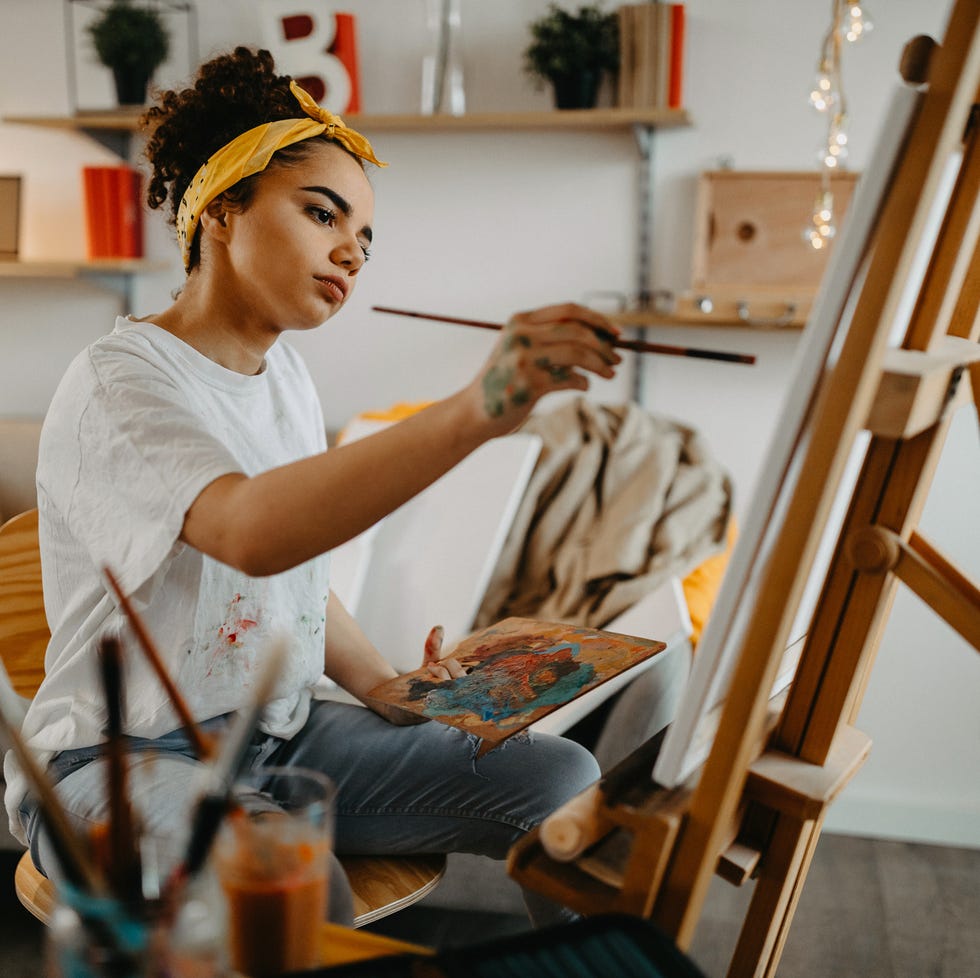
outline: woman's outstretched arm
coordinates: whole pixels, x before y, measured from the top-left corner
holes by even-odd
[[[544,394],[559,390],[586,390],[588,373],[609,378],[619,358],[608,341],[617,331],[600,314],[572,303],[547,307],[515,316],[507,325],[484,368],[467,387],[406,420],[354,443],[253,476],[232,473],[215,480],[198,495],[186,514],[181,539],[197,549],[254,577],[282,572],[335,547],[359,534],[431,484],[486,440],[512,431]]]

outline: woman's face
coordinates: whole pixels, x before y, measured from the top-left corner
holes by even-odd
[[[358,162],[338,146],[317,141],[303,159],[286,166],[274,166],[262,173],[251,200],[243,211],[225,211],[225,238],[231,270],[230,298],[244,316],[261,327],[280,330],[314,328],[333,316],[350,297],[357,275],[365,263],[372,238],[374,192]]]

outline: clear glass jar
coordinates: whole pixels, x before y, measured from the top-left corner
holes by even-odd
[[[226,946],[226,917],[220,892],[208,873],[184,888],[176,902],[150,901],[135,911],[111,897],[91,896],[63,883],[58,886],[59,901],[53,913],[47,933],[48,974],[55,978],[222,978],[228,974]]]

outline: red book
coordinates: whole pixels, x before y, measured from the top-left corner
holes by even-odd
[[[88,257],[92,259],[119,258],[139,258],[143,256],[143,213],[141,197],[141,173],[128,165],[83,167],[83,183]]]
[[[143,236],[141,194],[141,174],[136,170],[127,166],[120,166],[113,169],[115,205],[114,215],[118,228],[119,249],[115,256],[126,258],[141,258],[143,254]]]
[[[83,177],[88,257],[94,259],[113,257],[117,255],[114,231],[114,197],[112,173],[113,167],[97,166],[83,167]]]
[[[117,167],[102,167],[101,176],[104,186],[104,196],[105,202],[104,219],[107,229],[107,257],[116,258],[121,257],[122,247],[122,229],[119,217],[119,199],[120,193],[119,182],[116,175]]]
[[[99,212],[99,194],[97,168],[89,166],[82,167],[84,208],[86,237],[86,252],[89,259],[104,257],[108,246],[98,218]]]
[[[685,7],[683,3],[673,3],[671,7],[671,34],[668,103],[668,108],[677,109],[683,107],[683,80],[684,58],[685,28]]]

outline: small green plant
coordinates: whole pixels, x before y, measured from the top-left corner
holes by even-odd
[[[532,41],[525,51],[525,71],[540,83],[582,72],[615,72],[619,66],[619,33],[616,13],[606,13],[598,3],[582,5],[574,14],[562,9],[555,3],[551,3],[545,16],[529,25]]]
[[[98,57],[102,64],[113,69],[121,69],[143,66],[148,77],[166,60],[169,50],[169,36],[159,12],[147,6],[136,6],[129,0],[113,0],[110,4],[88,28]]]

